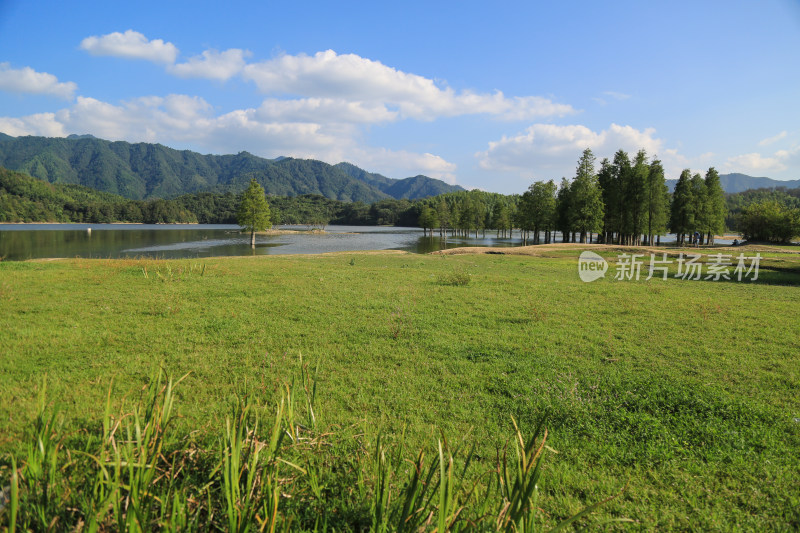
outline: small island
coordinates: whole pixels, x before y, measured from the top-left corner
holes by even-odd
[[[271,228],[264,230],[255,232],[256,235],[264,235],[269,236],[293,234],[327,234],[328,232],[321,228],[299,229],[289,229],[285,228],[279,229]],[[247,233],[247,230],[242,230],[242,233]]]

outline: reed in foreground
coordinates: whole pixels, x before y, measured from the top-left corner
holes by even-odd
[[[281,386],[272,398],[245,388],[232,398],[223,431],[213,446],[213,435],[204,441],[171,432],[177,382],[160,370],[153,377],[136,406],[112,415],[110,387],[102,423],[85,429],[78,437],[63,434],[57,409],[47,405],[45,381],[39,389],[38,414],[28,434],[28,449],[19,463],[11,456],[2,478],[9,480],[8,500],[0,512],[0,523],[8,532],[34,530],[206,531],[215,530],[236,532],[305,530],[322,531],[525,531],[558,530],[587,517],[602,501],[555,525],[539,510],[539,484],[547,451],[547,431],[541,423],[526,440],[514,421],[514,435],[487,469],[476,468],[475,446],[454,445],[442,434],[430,459],[422,449],[407,457],[403,436],[385,435],[379,427],[320,428],[314,410],[316,387],[313,373],[301,361],[299,380]]]

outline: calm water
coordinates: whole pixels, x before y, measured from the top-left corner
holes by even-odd
[[[0,224],[0,258],[7,260],[61,257],[112,258],[129,257],[188,258],[220,256],[283,254],[309,254],[348,251],[398,249],[418,253],[426,253],[444,248],[464,246],[520,246],[520,239],[494,239],[488,231],[486,238],[470,239],[448,237],[446,244],[440,237],[424,237],[420,228],[344,226],[327,226],[325,234],[293,234],[270,236],[256,236],[256,250],[250,248],[249,235],[241,235],[237,225],[156,225],[122,224]],[[282,227],[288,229],[305,229],[305,227]]]
[[[486,238],[447,237],[446,242],[437,236],[426,238],[420,228],[409,228],[362,226],[326,226],[326,234],[307,234],[301,233],[271,236],[257,236],[255,251],[249,246],[249,235],[241,235],[237,225],[156,225],[132,224],[0,224],[0,259],[11,260],[64,257],[107,258],[132,257],[188,258],[223,256],[283,254],[311,254],[331,252],[396,249],[419,253],[427,253],[441,249],[466,246],[520,246],[522,241],[517,237],[506,239],[494,239],[495,232],[487,231]],[[307,229],[302,226],[280,226],[285,229]],[[717,244],[731,244],[728,240],[716,239]],[[668,235],[662,242],[674,241],[674,235]]]

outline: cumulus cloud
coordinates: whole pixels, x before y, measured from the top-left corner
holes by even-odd
[[[792,168],[796,169],[800,167],[800,146],[796,146],[787,150],[779,150],[770,156],[766,156],[756,152],[734,156],[727,159],[725,165],[725,169],[732,172],[751,173],[764,173],[768,172],[779,173]]]
[[[114,140],[127,140],[135,142],[160,142],[163,137],[172,142],[181,142],[195,140],[200,134],[198,130],[209,125],[211,106],[201,98],[182,95],[169,95],[165,97],[146,97],[138,98],[116,105],[86,97],[78,97],[76,105],[56,112],[56,120],[64,125],[65,131],[78,133],[89,132],[98,137]]]
[[[21,93],[50,95],[65,99],[71,99],[77,88],[76,84],[72,82],[59,82],[56,76],[48,73],[38,72],[27,66],[21,69],[13,69],[8,62],[0,63],[0,90]]]
[[[259,118],[265,120],[315,122],[329,123],[333,122],[350,123],[376,123],[389,122],[398,118],[398,112],[389,110],[384,104],[377,102],[355,102],[337,98],[315,98],[285,100],[268,98],[264,100],[258,111]]]
[[[251,54],[243,49],[207,50],[181,63],[174,63],[179,51],[174,45],[158,40],[149,41],[142,33],[129,30],[124,33],[116,33],[84,39],[80,46],[94,54],[143,58],[165,64],[167,72],[183,78],[206,78],[224,81],[238,75],[254,83],[268,97],[259,110],[263,116],[271,116],[278,120],[304,121],[314,114],[313,120],[363,124],[388,122],[406,119],[429,121],[442,117],[483,114],[502,120],[518,121],[573,114],[577,111],[570,105],[558,103],[541,96],[506,96],[500,91],[481,93],[467,90],[459,91],[437,84],[434,80],[402,71],[354,54],[338,54],[331,49],[310,56],[305,54],[291,55],[285,54],[267,61],[247,65],[246,58]]]
[[[363,168],[372,169],[379,169],[374,171],[397,178],[411,177],[420,174],[439,179],[451,184],[457,183],[455,174],[457,166],[441,157],[430,153],[416,153],[403,150],[394,151],[383,148],[357,148],[352,150],[346,159]]]
[[[101,36],[91,36],[82,40],[80,48],[95,56],[110,56],[134,59],[143,59],[157,63],[168,64],[174,63],[178,55],[179,51],[177,47],[171,43],[159,39],[149,40],[141,33],[132,30],[128,30],[123,33],[115,32]]]
[[[534,124],[518,135],[509,137],[505,136],[498,141],[490,142],[487,150],[476,154],[480,167],[487,170],[515,171],[527,176],[533,174],[536,179],[548,179],[572,175],[579,156],[585,148],[591,148],[597,157],[610,157],[620,148],[632,154],[643,148],[652,156],[663,151],[663,141],[655,137],[655,131],[652,127],[641,131],[632,127],[613,124],[606,130],[596,132],[583,125],[570,125]]]
[[[561,116],[576,112],[570,105],[555,103],[543,97],[523,97],[507,98],[499,91],[492,94],[481,94],[468,91],[457,92],[450,87],[440,87],[431,79],[401,71],[372,60],[353,54],[338,54],[331,49],[311,56],[305,54],[281,56],[265,62],[250,64],[243,68],[243,77],[254,82],[264,94],[350,101],[384,106],[400,118],[412,118],[420,120],[431,120],[437,117],[487,113],[504,119],[519,120],[548,116]]]
[[[732,157],[727,160],[728,167],[740,169],[739,172],[760,172],[773,170],[776,171],[786,170],[786,166],[776,157],[765,157],[758,153],[749,153]]]
[[[203,138],[202,128],[208,127],[213,121],[210,105],[201,98],[182,95],[169,95],[165,97],[148,97],[138,98],[115,105],[92,98],[79,96],[73,105],[53,113],[36,114],[18,118],[0,117],[0,131],[16,136],[23,135],[64,136],[73,133],[88,133],[110,140],[124,140],[134,142],[155,142],[176,143]]]
[[[72,133],[90,133],[101,138],[134,142],[157,142],[172,146],[190,144],[202,150],[218,153],[228,153],[246,150],[268,157],[287,155],[298,157],[311,157],[318,154],[335,153],[334,147],[341,146],[343,142],[334,134],[325,132],[322,125],[310,123],[281,123],[258,120],[256,109],[239,110],[215,116],[211,106],[202,98],[175,94],[162,97],[155,96],[138,98],[115,105],[92,98],[79,97],[74,105],[54,113],[15,118],[0,117],[0,131],[13,135],[33,135],[62,136]]]
[[[774,156],[778,158],[782,161],[789,167],[794,168],[800,167],[800,146],[795,146],[788,150],[781,150],[776,152]]]
[[[169,66],[168,71],[173,74],[185,78],[204,78],[225,81],[241,72],[246,63],[245,58],[249,56],[251,52],[240,49],[229,49],[221,52],[214,50],[206,50],[200,55],[192,57],[186,62]]]
[[[0,117],[0,132],[13,136],[36,135],[41,136],[60,137],[68,135],[63,124],[57,121],[54,113],[42,113],[19,118],[7,117]]]

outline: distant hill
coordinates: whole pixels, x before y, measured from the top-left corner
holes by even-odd
[[[132,199],[169,198],[185,194],[205,191],[220,192],[241,192],[253,177],[262,185],[268,194],[283,196],[315,194],[346,202],[358,201],[369,203],[388,198],[403,198],[414,199],[462,189],[425,176],[397,180],[369,173],[350,164],[334,165],[314,160],[305,160],[282,157],[272,160],[255,156],[247,152],[231,155],[205,155],[186,150],[180,151],[159,144],[116,142],[99,139],[89,135],[72,135],[66,138],[14,137],[0,133],[0,166],[25,173],[48,182],[80,185]]]
[[[350,163],[340,163],[335,166],[352,177],[373,187],[396,199],[416,199],[439,195],[451,192],[464,191],[465,189],[457,185],[450,185],[440,180],[421,175],[399,180],[388,178],[380,174],[367,172]]]
[[[721,186],[726,193],[737,193],[752,189],[784,187],[789,188],[795,188],[800,187],[800,180],[791,180],[785,181],[777,180],[765,177],[754,177],[739,173],[733,173],[729,174],[721,174],[720,177]],[[673,192],[677,179],[668,179],[666,181],[670,192]]]

